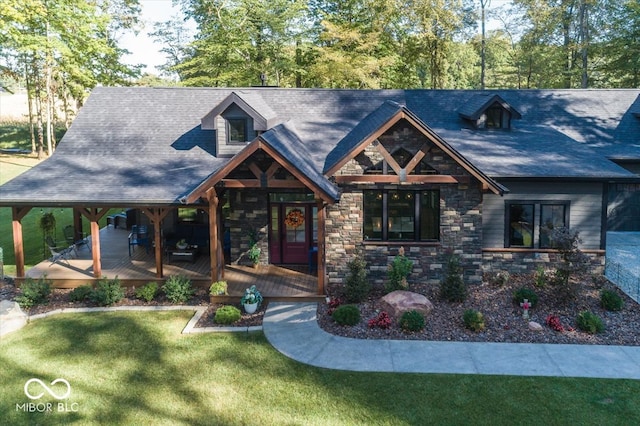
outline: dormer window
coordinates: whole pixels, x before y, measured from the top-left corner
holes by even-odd
[[[485,116],[484,127],[488,129],[507,129],[511,127],[511,122],[509,112],[507,111],[498,104],[494,104],[494,105],[486,109]]]
[[[230,118],[226,120],[227,122],[227,131],[228,143],[245,143],[247,140],[247,120],[243,118]]]
[[[511,129],[511,119],[520,119],[522,115],[497,94],[481,94],[476,95],[469,99],[463,107],[458,110],[460,117],[477,129]]]

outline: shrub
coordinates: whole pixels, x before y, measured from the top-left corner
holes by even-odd
[[[496,273],[495,273],[492,278],[491,280],[492,284],[493,284],[500,287],[505,286],[508,282],[510,278],[510,276],[509,272],[505,271],[500,271]]]
[[[440,296],[445,300],[451,302],[463,302],[467,296],[467,289],[461,275],[461,268],[458,257],[452,254],[447,261],[447,268],[444,279],[441,284],[440,289]]]
[[[514,294],[513,300],[518,306],[526,299],[528,300],[532,308],[536,307],[538,300],[538,296],[535,291],[523,287],[516,290]]]
[[[211,296],[222,295],[227,295],[228,286],[226,281],[217,281],[212,283],[209,290],[210,290],[210,294]]]
[[[624,306],[624,301],[615,291],[606,289],[601,291],[601,306],[605,309],[609,311],[620,311]]]
[[[354,305],[342,305],[335,309],[332,315],[333,320],[337,323],[344,326],[344,325],[353,326],[360,322],[360,312],[358,308]]]
[[[371,328],[377,327],[379,328],[386,329],[390,327],[392,322],[391,319],[386,311],[382,311],[374,318],[370,319],[368,323],[368,327]]]
[[[547,275],[545,270],[542,266],[538,266],[536,270],[534,284],[536,288],[543,288],[546,286],[547,280]]]
[[[366,276],[366,262],[360,257],[358,256],[346,264],[350,270],[349,274],[345,281],[344,292],[345,300],[349,303],[358,303],[364,301],[369,294],[371,287]]]
[[[45,278],[41,278],[37,280],[27,278],[25,282],[21,286],[22,294],[15,299],[22,308],[30,308],[33,306],[40,304],[47,304],[49,296],[51,292],[51,283]]]
[[[425,323],[424,316],[420,313],[414,310],[412,310],[403,313],[400,319],[399,324],[401,329],[406,332],[416,332],[421,330],[425,328]]]
[[[135,294],[137,298],[150,302],[157,294],[159,290],[159,285],[155,282],[150,282],[136,290]]]
[[[387,281],[385,285],[385,290],[389,293],[398,290],[406,290],[408,287],[407,279],[413,268],[413,261],[412,261],[404,256],[404,249],[401,248],[398,255],[394,258],[393,262],[389,265],[387,276]]]
[[[220,324],[231,324],[241,319],[241,312],[236,306],[226,305],[221,307],[216,310],[214,318],[214,322]]]
[[[69,294],[69,300],[72,302],[79,302],[91,299],[93,291],[93,287],[88,284],[74,288]]]
[[[99,280],[91,294],[91,300],[100,306],[108,306],[118,302],[124,297],[125,293],[121,285],[120,281],[117,277],[111,280],[105,277]]]
[[[463,320],[465,327],[473,331],[478,332],[484,330],[485,326],[484,316],[480,311],[469,309],[464,312],[463,316]]]
[[[566,301],[575,298],[578,290],[576,284],[571,282],[570,277],[579,272],[586,270],[589,263],[589,259],[578,247],[581,241],[577,232],[573,232],[565,227],[551,229],[550,234],[551,247],[559,251],[561,260],[557,267],[552,280],[552,284],[558,288],[558,294],[559,298]]]
[[[552,329],[559,332],[563,332],[564,328],[559,317],[554,315],[548,315],[546,319],[546,324]]]
[[[162,289],[169,301],[173,303],[184,303],[189,300],[194,293],[190,280],[183,276],[177,275],[179,276],[170,276],[162,287]]]
[[[577,319],[577,327],[581,330],[591,334],[596,334],[604,331],[604,325],[600,317],[588,311],[583,311],[578,314]]]

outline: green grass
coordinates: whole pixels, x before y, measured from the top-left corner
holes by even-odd
[[[310,425],[535,424],[639,424],[640,381],[467,375],[367,373],[334,371],[306,366],[284,357],[268,344],[262,333],[180,335],[192,312],[175,312],[153,313],[117,313],[67,314],[36,321],[0,341],[0,409],[4,424],[139,424]],[[28,402],[23,386],[30,378],[38,378],[48,384],[60,377],[70,382],[72,391],[66,402],[76,412],[57,412],[56,400],[46,393],[38,403],[53,402],[54,411],[48,414],[17,411],[15,405]],[[32,384],[32,394],[44,390],[36,384]]]
[[[17,149],[31,151],[32,146],[31,141],[31,136],[28,122],[14,121],[9,122],[4,122],[0,123],[0,149]],[[63,125],[56,125],[55,128],[56,141],[60,141],[66,130]],[[45,151],[46,149],[46,134],[44,137]]]

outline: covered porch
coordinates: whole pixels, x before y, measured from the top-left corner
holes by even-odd
[[[118,277],[126,287],[134,286],[138,287],[154,280],[160,284],[169,276],[182,275],[189,278],[195,286],[208,289],[211,283],[211,264],[209,255],[199,255],[193,262],[166,258],[163,264],[164,278],[158,278],[153,246],[149,251],[140,246],[133,247],[131,256],[129,256],[128,238],[129,230],[108,226],[101,229],[99,234],[102,272],[102,277],[113,278]],[[241,297],[245,289],[254,284],[259,288],[265,298],[273,300],[314,300],[325,297],[317,293],[317,277],[301,266],[271,265],[261,265],[257,268],[240,265],[225,265],[223,278],[228,284],[229,298]],[[26,277],[38,279],[45,276],[54,283],[55,288],[72,288],[82,285],[95,282],[92,254],[89,249],[91,242],[89,244],[77,246],[67,260],[61,259],[53,263],[47,259],[27,270]]]

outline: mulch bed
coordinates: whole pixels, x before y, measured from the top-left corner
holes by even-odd
[[[368,320],[377,316],[381,310],[379,300],[385,293],[380,289],[375,289],[367,301],[358,304],[362,320],[358,325],[351,327],[337,325],[328,314],[328,304],[319,305],[318,315],[320,327],[332,334],[348,337],[366,339],[422,340],[445,341],[535,343],[590,344],[613,345],[640,345],[640,306],[603,277],[582,276],[576,281],[578,297],[567,302],[559,302],[557,295],[557,289],[550,285],[540,288],[535,288],[533,275],[520,275],[511,277],[506,285],[485,283],[468,287],[468,297],[464,303],[450,303],[440,299],[438,285],[411,285],[409,290],[425,295],[434,305],[434,310],[427,316],[425,330],[411,334],[404,332],[395,323],[388,329],[368,328]],[[578,313],[587,309],[602,318],[606,328],[603,333],[594,335],[577,330],[575,324]],[[530,320],[522,319],[522,309],[513,300],[513,293],[520,287],[532,288],[539,297],[538,306],[530,311]],[[601,289],[614,289],[626,302],[622,311],[610,312],[600,307],[600,293]],[[474,309],[482,312],[485,318],[486,328],[481,332],[474,332],[465,328],[462,318],[466,309]],[[558,332],[553,330],[544,323],[548,315],[558,315],[566,331]],[[527,321],[536,321],[543,326],[543,331],[531,331]],[[329,295],[340,296],[340,289],[334,286],[329,288]]]
[[[374,289],[367,301],[358,304],[362,319],[358,326],[344,327],[336,324],[328,314],[328,304],[318,304],[318,322],[320,327],[329,333],[342,336],[363,339],[425,340],[442,341],[548,343],[623,345],[640,345],[640,305],[625,295],[603,277],[582,276],[578,281],[578,297],[568,302],[559,302],[556,288],[550,285],[540,288],[535,287],[533,276],[529,275],[510,276],[509,283],[502,285],[487,282],[477,285],[470,285],[467,300],[462,303],[449,303],[440,299],[438,285],[410,285],[410,290],[427,296],[434,305],[434,310],[426,317],[426,328],[422,332],[410,333],[403,332],[395,322],[389,329],[369,328],[367,324],[368,320],[377,316],[381,310],[379,300],[385,293],[380,289]],[[531,320],[543,325],[543,331],[530,331],[526,320],[522,319],[522,309],[512,301],[515,290],[523,286],[533,289],[539,296],[538,306],[531,310]],[[26,312],[31,315],[62,308],[96,306],[89,302],[73,303],[68,300],[69,289],[54,289],[48,304],[35,306]],[[210,304],[208,292],[201,288],[187,304],[192,305],[207,306],[207,310],[195,327],[221,327],[213,321],[216,310],[223,304]],[[604,333],[593,335],[575,329],[576,316],[583,310],[589,310],[602,318],[606,328]],[[599,294],[602,289],[614,289],[625,301],[624,309],[618,312],[608,312],[601,307]],[[468,309],[479,310],[485,316],[486,328],[481,332],[473,332],[465,328],[462,320],[463,312]],[[124,299],[114,306],[141,306],[172,305],[162,296],[149,303],[135,298],[133,290],[128,290]],[[242,319],[233,325],[239,327],[260,326],[268,303],[264,303],[255,314],[246,314],[237,303],[242,312]],[[12,284],[0,281],[0,300],[5,299],[13,300],[20,292]],[[558,315],[566,331],[556,332],[544,324],[548,315]],[[340,286],[328,285],[328,292],[331,297],[340,297]]]

